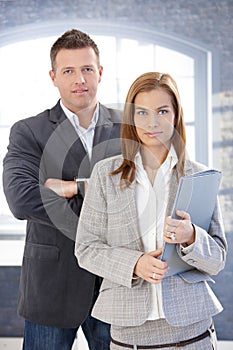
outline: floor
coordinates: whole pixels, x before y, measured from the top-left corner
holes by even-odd
[[[22,348],[22,339],[20,338],[1,338],[0,336],[0,350],[21,350]],[[72,348],[72,350],[88,350],[88,348],[87,343],[83,334],[81,330],[79,330],[77,336],[77,338]]]
[[[22,340],[23,339],[15,338],[0,338],[0,350],[21,350]],[[88,347],[85,339],[82,333],[80,331],[80,334],[78,334],[77,340],[73,346],[72,350],[88,350]],[[225,342],[227,341],[219,341],[218,344],[218,350],[233,350],[233,341]]]

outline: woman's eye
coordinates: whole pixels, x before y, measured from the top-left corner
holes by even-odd
[[[161,110],[158,112],[159,113],[157,114],[162,116],[168,113],[168,111],[166,110]]]
[[[140,116],[146,116],[147,114],[148,113],[144,110],[139,110],[141,111],[137,111],[137,114]]]

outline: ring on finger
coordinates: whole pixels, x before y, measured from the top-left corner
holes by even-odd
[[[167,236],[168,238],[172,238],[171,237],[174,233],[174,231],[167,231],[166,237]]]
[[[152,276],[153,279],[156,279],[156,273],[153,273]]]
[[[170,236],[171,240],[174,241],[176,240],[176,235],[173,231]]]

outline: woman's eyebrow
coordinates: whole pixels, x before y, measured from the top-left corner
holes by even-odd
[[[144,107],[137,105],[135,107],[136,110],[148,110],[148,108],[146,107]]]
[[[163,105],[159,107],[156,109],[169,108],[171,107],[168,105]]]

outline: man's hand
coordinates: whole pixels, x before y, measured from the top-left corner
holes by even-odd
[[[45,181],[44,186],[52,190],[60,196],[67,198],[71,198],[76,195],[77,195],[77,185],[76,181],[72,180],[73,181],[66,181],[58,179],[52,178],[50,178]]]

